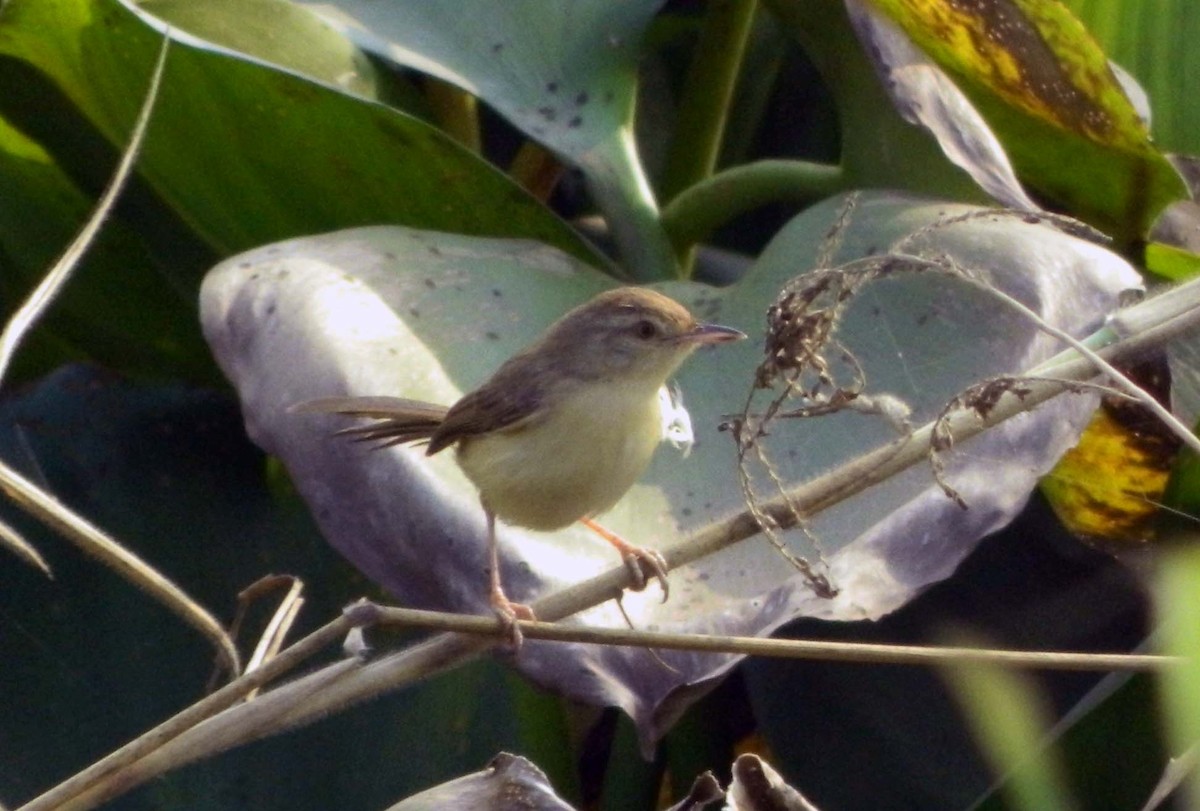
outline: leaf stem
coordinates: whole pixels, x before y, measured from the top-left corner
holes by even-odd
[[[660,199],[670,202],[680,193],[713,173],[719,155],[733,95],[756,9],[757,0],[712,0],[708,5],[703,27],[688,70],[680,102],[677,120],[660,187]]]
[[[439,127],[463,146],[477,155],[481,153],[482,145],[479,123],[478,106],[476,98],[461,88],[437,78],[427,77],[425,88],[425,95]]]
[[[842,190],[845,178],[841,167],[802,161],[773,159],[759,161],[726,170],[692,186],[674,198],[663,210],[661,216],[662,225],[677,252],[682,253],[711,234],[716,229],[740,214],[772,202],[789,202],[804,206],[817,202]]]
[[[608,224],[626,273],[638,283],[658,281],[676,277],[678,265],[675,253],[662,227],[659,210],[653,193],[640,162],[632,130],[624,127],[610,134],[577,159],[578,165],[584,172],[593,198]]]
[[[564,172],[565,166],[553,153],[540,143],[531,140],[522,144],[508,169],[511,178],[537,199],[544,203],[548,201]]]

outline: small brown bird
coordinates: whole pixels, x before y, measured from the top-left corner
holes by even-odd
[[[537,341],[504,363],[488,381],[449,407],[392,397],[325,398],[300,404],[294,410],[333,413],[374,419],[374,423],[337,432],[381,446],[427,441],[427,456],[454,445],[457,462],[478,490],[488,525],[491,604],[509,628],[515,645],[521,644],[516,618],[534,618],[528,606],[509,601],[501,586],[495,527],[497,517],[512,525],[550,532],[580,520],[618,548],[641,589],[649,575],[657,578],[667,594],[665,561],[658,552],[629,544],[593,521],[593,517],[611,508],[640,477],[662,438],[664,423],[659,391],[684,360],[699,346],[745,338],[739,330],[697,322],[685,307],[666,296],[644,288],[627,287],[607,291],[563,315]]]

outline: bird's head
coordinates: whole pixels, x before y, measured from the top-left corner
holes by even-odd
[[[747,337],[737,329],[698,322],[684,306],[663,295],[647,288],[623,287],[602,293],[565,315],[546,337],[556,345],[572,348],[564,357],[575,376],[586,378],[606,378],[618,383],[644,382],[660,387],[694,350],[703,345],[738,340]]]

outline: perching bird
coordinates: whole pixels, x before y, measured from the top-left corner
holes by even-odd
[[[373,423],[337,432],[384,446],[427,441],[427,456],[454,445],[458,464],[478,489],[488,526],[491,604],[508,627],[515,646],[521,643],[515,620],[534,617],[529,607],[509,600],[501,586],[495,520],[535,530],[553,531],[581,520],[616,547],[641,588],[651,574],[667,589],[665,562],[658,552],[631,545],[591,520],[613,506],[643,473],[664,433],[659,390],[698,346],[742,339],[746,335],[732,328],[699,323],[681,304],[650,289],[627,287],[604,292],[558,319],[534,343],[504,363],[489,380],[448,407],[394,397],[345,397],[320,399],[299,404],[294,410],[333,413],[374,419]]]

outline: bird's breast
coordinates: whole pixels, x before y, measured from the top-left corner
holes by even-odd
[[[656,387],[648,394],[614,384],[593,384],[556,403],[545,416],[524,427],[466,439],[459,443],[457,455],[460,465],[479,490],[483,501],[505,522],[538,530],[554,530],[611,508],[642,474],[662,436],[661,409]]]

